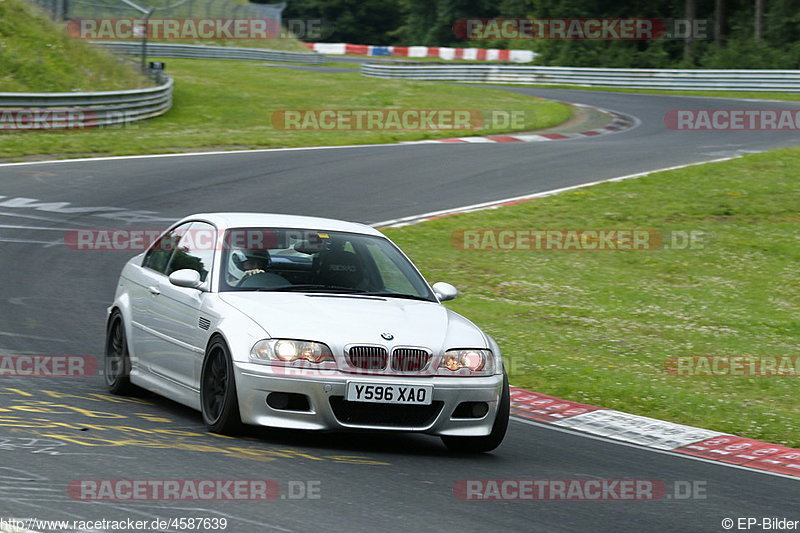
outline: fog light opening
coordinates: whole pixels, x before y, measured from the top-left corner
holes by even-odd
[[[489,410],[488,402],[461,402],[454,411],[452,417],[454,419],[479,419],[485,417]]]
[[[308,398],[306,395],[295,393],[273,392],[267,395],[266,400],[267,405],[275,410],[288,411],[310,411],[310,403]]]

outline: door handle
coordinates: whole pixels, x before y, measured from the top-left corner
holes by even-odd
[[[155,286],[151,286],[147,288],[150,293],[155,296],[160,295],[160,290]]]

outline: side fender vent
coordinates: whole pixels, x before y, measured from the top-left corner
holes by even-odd
[[[204,330],[208,330],[210,328],[211,322],[210,320],[204,317],[200,317],[199,320],[199,327]]]

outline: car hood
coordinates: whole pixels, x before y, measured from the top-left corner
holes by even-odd
[[[379,344],[391,349],[395,346],[414,346],[425,347],[437,353],[450,348],[488,348],[487,340],[479,328],[463,317],[438,303],[395,298],[371,297],[352,295],[252,292],[220,292],[220,299],[236,308],[258,323],[273,338],[287,338],[325,342],[335,352],[342,353],[347,344]],[[381,337],[384,333],[394,336],[390,341]]]

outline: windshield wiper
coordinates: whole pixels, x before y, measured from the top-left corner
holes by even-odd
[[[272,287],[246,288],[238,290],[265,292],[314,292],[329,293],[358,294],[366,296],[400,298],[431,302],[430,298],[409,294],[384,291],[377,291],[373,292],[362,289],[347,287],[329,285],[313,284],[297,284]]]
[[[324,292],[347,293],[361,293],[365,292],[364,290],[330,285],[308,284],[299,284],[295,285],[289,285],[264,288],[256,288],[250,289],[261,292],[291,292],[295,291],[302,292]]]
[[[431,302],[432,300],[426,297],[415,295],[402,293],[388,292],[364,292],[363,294],[368,296],[389,297],[417,300]]]

